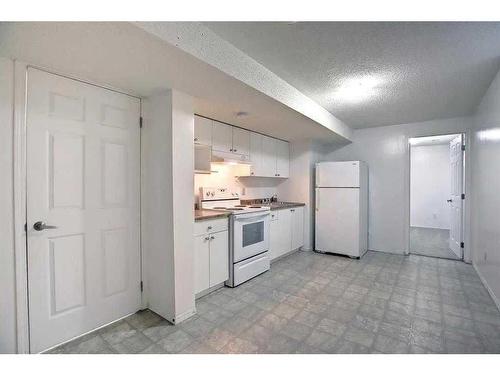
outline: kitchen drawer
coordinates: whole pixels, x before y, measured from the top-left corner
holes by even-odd
[[[238,263],[234,264],[234,287],[270,269],[270,259],[267,252],[264,253]]]
[[[205,220],[199,222],[195,222],[194,231],[194,236],[200,235],[205,233],[222,231],[228,229],[228,218],[221,218],[223,219]]]

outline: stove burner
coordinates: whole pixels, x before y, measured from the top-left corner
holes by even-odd
[[[213,207],[213,209],[228,209],[225,207]]]
[[[246,207],[246,205],[240,205],[242,204],[238,205],[233,206],[235,207]]]
[[[249,206],[249,208],[262,208],[262,206],[258,206],[252,205],[253,206]]]
[[[225,208],[228,210],[235,210],[233,211],[241,210],[245,210],[243,208],[233,207],[231,208]]]

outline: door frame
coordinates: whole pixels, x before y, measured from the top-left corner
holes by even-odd
[[[405,171],[405,197],[406,201],[405,210],[405,240],[406,244],[405,255],[410,255],[410,219],[411,209],[410,205],[411,167],[411,146],[409,142],[410,138],[419,138],[444,135],[462,134],[462,140],[465,145],[465,150],[463,160],[463,166],[464,170],[463,177],[463,186],[465,197],[463,201],[462,216],[462,233],[464,245],[462,253],[462,261],[471,264],[472,260],[471,248],[472,244],[471,241],[470,208],[472,196],[471,183],[472,179],[471,170],[471,141],[472,137],[470,129],[457,129],[457,130],[426,132],[422,134],[410,135],[406,135],[406,158],[407,156]]]
[[[13,176],[14,198],[13,204],[15,275],[16,317],[17,354],[30,354],[30,350],[28,270],[27,255],[27,239],[25,229],[25,224],[27,220],[27,157],[26,140],[27,124],[26,120],[27,110],[27,90],[28,68],[32,68],[73,80],[133,97],[140,100],[140,116],[142,116],[142,97],[127,91],[69,75],[63,72],[58,72],[50,69],[16,60],[14,60],[14,87],[13,130]],[[141,132],[139,132],[139,177],[140,181],[139,202],[140,226],[139,230],[140,274],[142,281],[144,273],[144,253],[142,247],[142,152]],[[141,307],[146,308],[146,288],[141,295]]]

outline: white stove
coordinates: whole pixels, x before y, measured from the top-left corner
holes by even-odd
[[[200,190],[200,196],[199,207],[203,209],[211,209],[231,212],[229,224],[230,232],[229,238],[230,260],[229,265],[230,277],[226,284],[232,288],[270,269],[270,259],[268,254],[269,248],[269,225],[270,207],[258,205],[242,205],[238,193],[234,192],[227,188],[214,188],[202,187]]]
[[[247,205],[242,205],[238,193],[225,188],[212,188],[202,187],[200,190],[200,208],[218,210],[229,211],[233,214],[237,215],[257,212],[262,211],[269,211],[270,207],[257,204]]]

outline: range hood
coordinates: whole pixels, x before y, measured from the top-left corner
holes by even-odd
[[[247,155],[243,155],[229,152],[225,152],[213,150],[212,151],[211,163],[238,164],[242,164],[249,165],[251,164]]]

